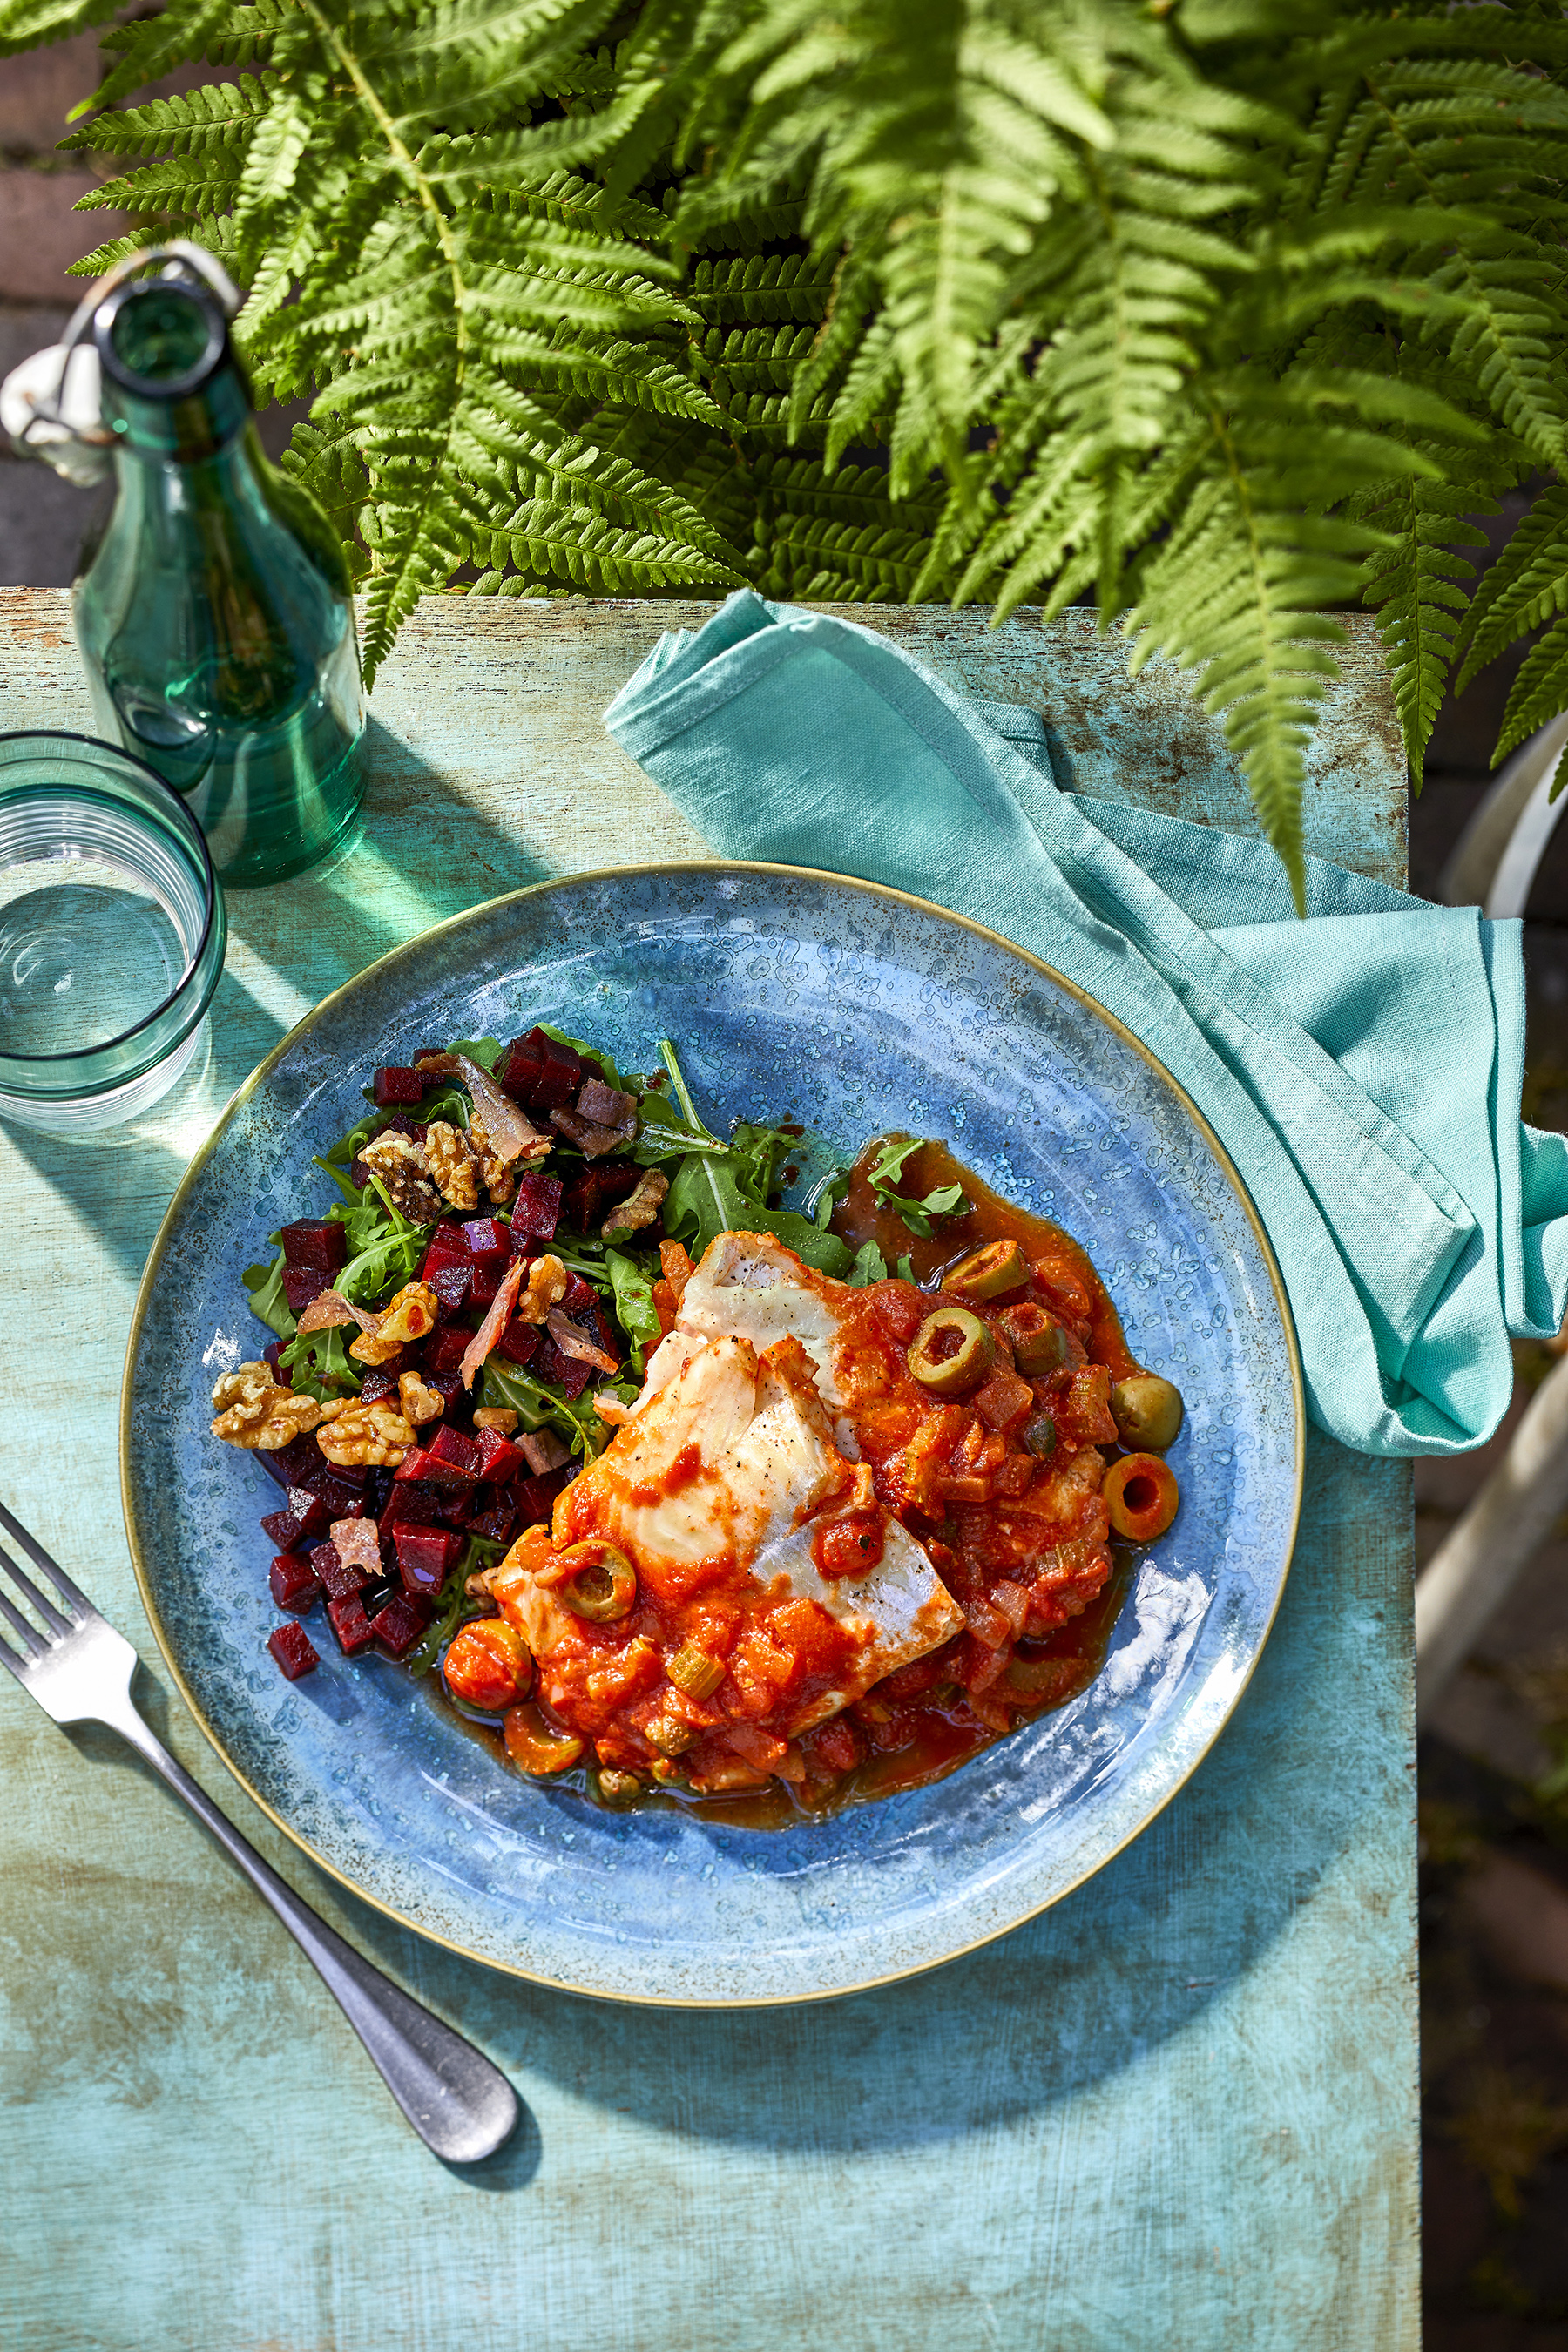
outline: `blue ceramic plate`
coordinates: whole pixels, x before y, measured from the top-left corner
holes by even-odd
[[[153,1630],[197,1719],[257,1801],[318,1862],[368,1900],[468,1955],[529,1978],[615,2000],[760,2004],[833,1994],[926,1969],[1004,1932],[1059,1898],[1134,1837],[1188,1777],[1225,1724],[1261,1651],[1281,1591],[1297,1524],[1304,1428],[1295,1344],[1272,1256],[1234,1171],[1180,1088],[1103,1011],[1016,948],[931,906],[867,885],[774,867],[716,865],[624,870],[548,884],[476,908],[382,960],[301,1022],[239,1093],[177,1193],[147,1267],[129,1352],[122,1404],[122,1486],[133,1557]],[[1059,1222],[1085,1244],[1121,1312],[1134,1353],[1183,1388],[1188,1420],[1172,1455],[1184,1499],[1173,1532],[1142,1558],[1098,1678],[1072,1702],[992,1746],[939,1783],[781,1831],[752,1830],[674,1808],[611,1813],[568,1789],[512,1775],[399,1668],[325,1650],[319,1672],[288,1685],[263,1647],[274,1622],[258,1518],[279,1493],[256,1463],[209,1438],[214,1376],[259,1349],[239,1278],[275,1226],[328,1205],[311,1155],[353,1122],[373,1069],[430,1040],[519,1031],[540,1018],[605,1044],[626,1068],[656,1065],[658,1035],[674,1035],[699,1104],[712,1118],[801,1117],[841,1155],[893,1126],[943,1138],[1000,1192]]]

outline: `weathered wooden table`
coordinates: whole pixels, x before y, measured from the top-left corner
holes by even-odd
[[[158,1730],[255,1842],[334,1924],[498,2058],[528,2104],[516,2140],[471,2173],[445,2170],[414,2139],[298,1951],[166,1791],[106,1735],[62,1736],[8,1680],[0,1691],[5,2171],[14,2261],[0,2289],[1,2342],[42,2352],[662,2352],[689,2342],[760,2352],[1398,2352],[1417,2343],[1410,1473],[1312,1439],[1301,1541],[1272,1641],[1229,1730],[1177,1801],[1117,1862],[1037,1923],[923,1979],[797,2011],[649,2012],[548,1994],[449,1957],[355,1903],[271,1831],[171,1696],[151,1705]],[[0,1492],[136,1642],[168,1692],[132,1584],[117,1497],[117,1388],[137,1276],[178,1174],[227,1095],[301,1012],[388,947],[473,902],[549,874],[701,852],[698,838],[602,733],[599,714],[663,627],[700,622],[707,606],[446,601],[425,606],[377,686],[363,837],[327,868],[279,890],[231,897],[231,943],[205,1066],[137,1127],[79,1144],[0,1133],[9,1242]],[[1177,679],[1155,667],[1135,685],[1079,614],[988,633],[977,614],[855,608],[968,691],[1043,709],[1083,787],[1240,828],[1248,821],[1235,767]],[[1320,740],[1309,845],[1392,881],[1403,879],[1404,775],[1371,626],[1355,625],[1348,673]],[[0,729],[89,726],[63,595],[0,593]]]

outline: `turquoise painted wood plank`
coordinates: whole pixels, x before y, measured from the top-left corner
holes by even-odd
[[[445,2352],[454,2343],[566,2352],[652,2352],[698,2330],[729,2350],[1121,2352],[1121,2347],[1402,2352],[1417,2343],[1409,1473],[1314,1440],[1301,1543],[1275,1635],[1234,1723],[1194,1780],[1145,1837],[1044,1920],[927,1979],[822,2008],[722,2016],[618,2011],[518,1985],[408,1937],[325,1881],[256,1813],[172,1697],[149,1711],[183,1760],[321,1911],[506,2065],[531,2111],[516,2144],[469,2176],[442,2169],[412,2138],[296,1950],[156,1783],[104,1735],[62,1736],[9,1686],[0,1692],[0,1927],[7,1950],[0,2061],[15,2243],[32,2252],[0,2282],[0,2343],[38,2352]],[[310,1002],[428,921],[545,873],[701,851],[695,837],[601,733],[599,712],[662,627],[700,621],[707,607],[439,601],[422,609],[378,687],[364,837],[324,874],[231,901],[235,940],[205,1068],[135,1129],[69,1150],[12,1129],[0,1138],[15,1254],[0,1488],[156,1663],[125,1557],[114,1475],[117,1381],[137,1275],[170,1190],[223,1097]],[[1079,615],[987,633],[981,614],[856,609],[970,691],[1044,709],[1080,783],[1236,826],[1247,822],[1233,762],[1168,673],[1132,686]],[[1308,804],[1311,845],[1394,881],[1403,878],[1403,779],[1372,640],[1359,628]],[[0,727],[87,725],[63,597],[0,594]]]

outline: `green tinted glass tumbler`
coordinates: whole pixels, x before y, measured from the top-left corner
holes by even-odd
[[[117,501],[73,591],[77,635],[100,730],[152,766],[184,800],[203,829],[220,880],[238,887],[276,882],[319,861],[347,834],[360,802],[363,698],[348,573],[331,524],[300,486],[268,463],[256,434],[248,391],[218,300],[175,262],[115,287],[94,315],[92,334],[102,373],[102,420],[116,435]]]
[[[169,1090],[195,1056],[225,961],[225,909],[202,834],[182,802],[150,770],[110,745],[59,731],[0,735],[0,1118],[68,1135],[132,1118]]]

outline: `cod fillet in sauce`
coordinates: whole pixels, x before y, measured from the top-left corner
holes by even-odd
[[[603,1766],[680,1780],[700,1796],[808,1779],[812,1734],[888,1679],[930,1688],[935,1654],[943,1653],[956,1697],[994,1730],[998,1702],[984,1697],[1023,1633],[1062,1622],[1098,1593],[1110,1572],[1100,1454],[1083,1442],[1059,1468],[1038,1463],[970,1405],[936,1399],[908,1370],[906,1346],[932,1301],[910,1284],[890,1280],[860,1290],[815,1272],[770,1235],[726,1233],[712,1244],[686,1286],[676,1323],[654,1353],[632,1414],[603,1454],[559,1496],[552,1527],[522,1536],[494,1577],[493,1596],[539,1663],[539,1696],[556,1720],[593,1745]],[[591,1622],[564,1605],[562,1590],[596,1543],[632,1565],[636,1601],[614,1622]]]

